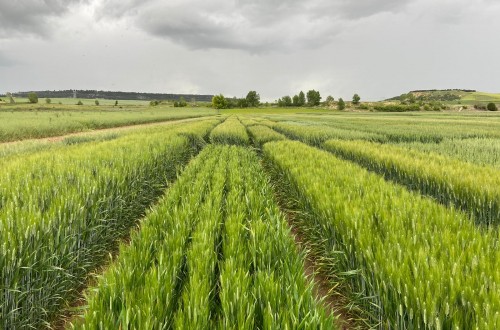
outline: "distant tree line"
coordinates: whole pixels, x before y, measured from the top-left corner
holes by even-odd
[[[176,101],[183,97],[186,99],[202,102],[211,102],[213,95],[180,94],[154,93],[124,92],[108,91],[86,90],[60,90],[58,91],[42,91],[22,92],[12,93],[12,97],[28,98],[29,93],[35,93],[40,98],[73,98],[75,92],[78,99],[95,99],[99,98],[103,99],[122,100],[144,100],[148,101],[157,100],[165,100]]]
[[[243,108],[254,107],[260,107],[260,95],[255,91],[249,91],[245,98],[235,98],[237,97],[229,98],[226,97],[222,94],[216,95],[212,97],[212,106],[217,109]]]

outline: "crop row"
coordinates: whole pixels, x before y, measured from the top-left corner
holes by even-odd
[[[369,172],[357,165],[337,158],[332,154],[305,145],[299,142],[281,141],[264,144],[264,158],[274,176],[282,186],[283,191],[303,214],[308,214],[300,224],[308,241],[319,256],[324,268],[350,288],[353,293],[359,297],[357,301],[371,316],[372,323],[382,328],[409,329],[498,329],[500,325],[500,292],[498,286],[500,281],[498,233],[494,231],[483,231],[475,226],[466,216],[397,185],[387,182],[380,176]]]
[[[490,167],[479,166],[436,154],[431,154],[390,145],[385,145],[360,141],[347,141],[331,140],[324,143],[323,148],[342,157],[356,162],[389,178],[419,191],[424,194],[432,196],[441,202],[447,204],[452,204],[461,209],[472,214],[478,223],[489,224],[498,224],[500,217],[500,176],[498,170]]]
[[[70,146],[60,149],[57,154],[47,151],[16,159],[5,165],[0,175],[0,275],[2,281],[2,294],[0,298],[0,328],[39,328],[45,325],[59,313],[62,306],[72,299],[84,282],[88,272],[98,266],[120,238],[127,234],[129,229],[144,212],[146,207],[159,196],[167,183],[175,178],[177,171],[197,152],[202,140],[219,121],[213,120],[204,120],[179,126],[170,130],[146,130],[110,141]]]
[[[287,138],[282,134],[275,131],[267,126],[261,125],[254,125],[250,126],[247,126],[248,131],[252,139],[257,145],[261,146],[266,143],[272,141],[283,140]]]
[[[398,144],[398,146],[410,149],[411,150],[418,150],[427,153],[436,153],[463,161],[483,166],[488,165],[500,168],[500,140],[493,138],[471,138],[469,139],[446,139],[439,143],[423,143],[419,142],[405,143]]]
[[[113,328],[160,329],[182,328],[187,329],[281,329],[302,328],[327,329],[334,328],[333,321],[313,299],[311,288],[304,276],[302,258],[297,252],[284,219],[273,200],[273,196],[256,154],[247,149],[233,146],[209,146],[191,163],[157,206],[142,221],[141,229],[133,234],[130,245],[122,245],[118,259],[101,277],[96,288],[91,290],[88,309],[81,320],[75,320],[73,327],[79,329],[109,329]]]
[[[386,140],[383,135],[376,133],[362,132],[354,130],[348,130],[321,125],[312,125],[297,123],[292,123],[288,122],[286,123],[280,122],[273,125],[272,128],[281,133],[293,139],[297,139],[303,142],[314,145],[319,145],[323,142],[329,139],[338,139],[353,140],[357,139],[375,141],[379,141],[381,142]]]
[[[223,144],[244,145],[249,145],[249,138],[245,126],[241,123],[237,117],[231,116],[222,123],[217,126],[213,130],[210,135],[210,141],[213,143]]]

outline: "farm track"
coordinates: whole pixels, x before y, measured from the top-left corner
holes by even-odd
[[[5,146],[15,145],[20,143],[29,142],[45,142],[54,143],[62,141],[66,138],[71,137],[77,136],[98,135],[96,134],[119,132],[128,130],[133,131],[133,130],[147,127],[151,127],[163,125],[172,125],[174,124],[191,122],[199,120],[207,119],[214,116],[201,116],[199,117],[183,119],[167,119],[163,121],[158,121],[147,123],[143,123],[135,125],[131,125],[117,126],[113,127],[76,132],[62,135],[57,135],[33,139],[24,139],[4,142],[0,142],[0,147]]]

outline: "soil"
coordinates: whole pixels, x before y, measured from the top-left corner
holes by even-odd
[[[301,251],[305,252],[306,257],[304,261],[304,270],[306,277],[313,286],[314,294],[317,300],[321,302],[327,313],[334,316],[338,329],[346,330],[349,329],[364,329],[362,325],[355,321],[355,316],[350,313],[347,309],[348,302],[345,297],[344,297],[332,290],[332,285],[325,274],[322,273],[313,256],[309,252],[308,254],[307,244],[298,228],[294,224],[293,215],[289,212],[283,211],[286,215],[288,223],[295,241],[297,248]]]

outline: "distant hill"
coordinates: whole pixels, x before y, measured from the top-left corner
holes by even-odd
[[[36,92],[39,98],[72,98],[74,97],[80,99],[97,99],[124,100],[143,100],[147,101],[156,100],[178,100],[182,96],[187,101],[194,100],[198,102],[211,102],[213,95],[182,94],[151,93],[126,92],[87,90],[61,90],[59,91],[38,91],[20,92],[12,93],[13,98],[14,97],[26,98],[29,92]],[[0,97],[5,97],[5,95],[0,95]]]
[[[451,89],[439,90],[433,89],[431,90],[415,90],[405,94],[388,99],[385,101],[406,101],[410,98],[414,97],[416,101],[433,102],[453,102],[465,104],[482,104],[490,102],[496,103],[500,103],[500,94],[487,93],[469,89]]]

